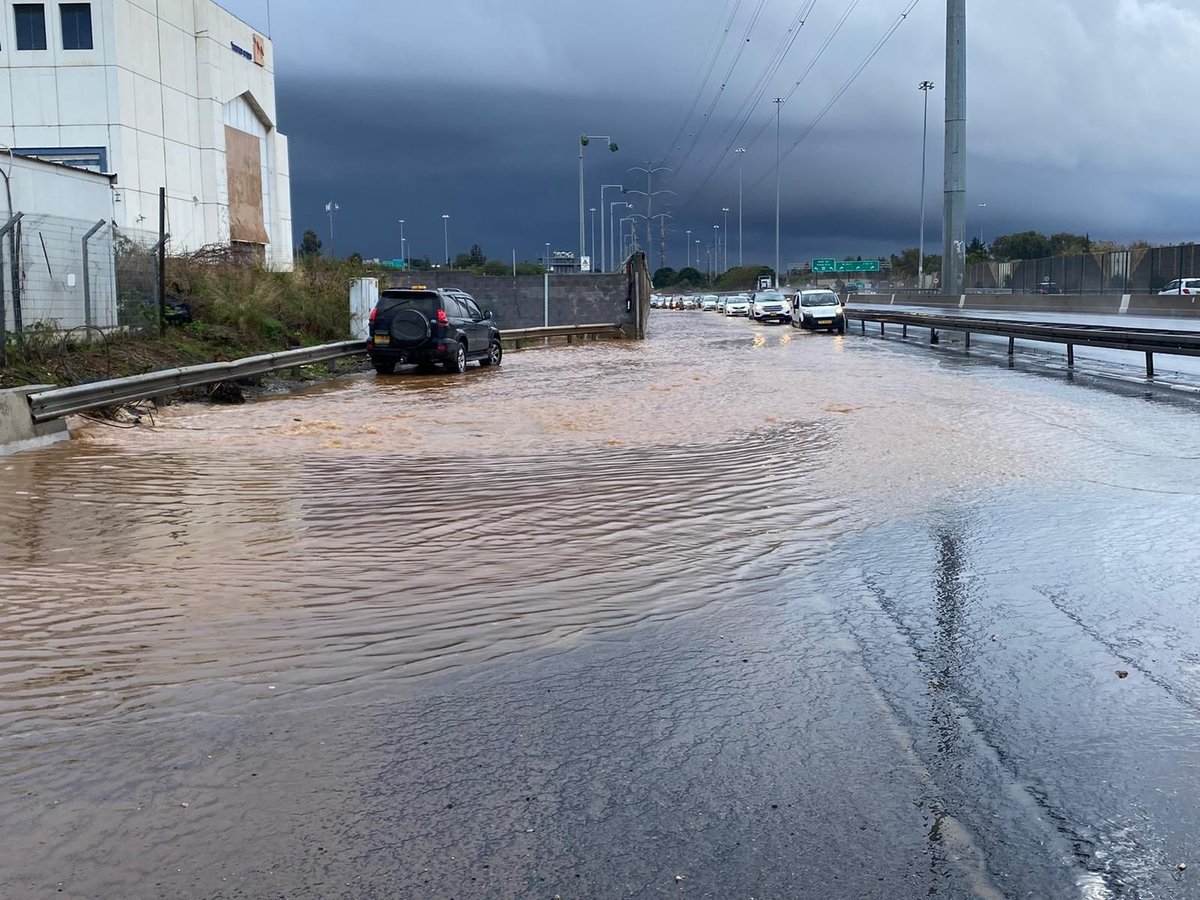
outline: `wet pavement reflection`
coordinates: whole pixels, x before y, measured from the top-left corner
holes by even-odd
[[[866,338],[810,335],[697,313],[659,313],[645,344],[603,344],[512,354],[501,369],[456,376],[360,376],[235,408],[178,406],[149,429],[84,428],[71,444],[0,459],[0,884],[1,897],[910,897],[1200,898],[1200,626],[1195,509],[1200,405],[1099,389]]]

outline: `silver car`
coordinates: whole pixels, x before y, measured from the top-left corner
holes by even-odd
[[[751,299],[749,315],[751,319],[760,322],[774,322],[780,324],[790,323],[791,319],[790,305],[786,297],[782,292],[774,290],[755,292]]]
[[[727,298],[724,307],[724,314],[728,317],[745,316],[749,316],[750,308],[749,297],[746,295],[736,295]]]

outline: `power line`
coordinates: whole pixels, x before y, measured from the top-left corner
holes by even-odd
[[[687,162],[712,118],[712,115],[723,95],[729,80],[746,47],[750,41],[751,35],[759,20],[766,5],[767,0],[760,0],[749,22],[744,36],[727,72],[702,119],[700,126],[694,136],[687,152],[677,165],[680,169]]]
[[[725,139],[733,125],[745,110],[745,116],[737,132],[729,142],[724,153],[719,156],[715,166],[719,166],[722,159],[733,148],[745,125],[767,91],[771,80],[780,68],[794,45],[818,0],[804,0],[798,10],[782,40],[770,57],[751,89],[749,96],[743,103],[737,114],[733,116],[718,140],[718,144]]]
[[[841,98],[873,60],[903,23],[912,10],[919,4],[920,0],[911,0],[906,7],[842,86],[783,155],[784,160],[807,138],[837,102]],[[755,182],[748,189],[753,190],[770,176],[771,172],[768,170]]]
[[[842,29],[861,0],[851,0],[834,27],[784,98],[789,101],[794,96]],[[761,98],[765,91],[765,86],[752,105],[748,105],[746,112],[736,132],[729,142],[724,152],[717,157],[707,175],[698,187],[689,194],[689,198],[703,191],[720,169],[723,163],[728,164],[728,154],[737,143],[744,129],[761,103]],[[770,126],[774,117],[765,118],[762,126],[750,141],[745,142],[752,146],[760,140]]]
[[[723,30],[719,30],[714,36],[715,46],[712,51],[712,56],[695,92],[695,97],[689,111],[681,122],[677,134],[671,143],[665,156],[668,160],[677,147],[679,140],[695,112],[702,98],[706,87],[722,51],[743,0],[730,0],[730,4],[726,8],[730,11],[727,22]]]

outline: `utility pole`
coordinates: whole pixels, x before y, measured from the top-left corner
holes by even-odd
[[[944,236],[942,294],[961,295],[965,290],[966,215],[967,183],[966,160],[967,148],[966,99],[967,78],[966,63],[966,0],[947,0],[946,75],[945,192],[943,226]]]
[[[777,132],[776,191],[775,234],[775,262],[774,271],[775,287],[777,291],[780,284],[779,276],[780,260],[780,216],[781,194],[781,108],[784,102],[783,98],[776,98],[774,102],[776,106]]]
[[[653,191],[652,186],[653,175],[659,172],[669,172],[674,170],[664,166],[655,167],[651,162],[647,161],[645,166],[637,167],[630,167],[627,171],[636,171],[645,173],[647,178],[647,188],[645,192],[626,189],[625,193],[644,195],[646,199],[647,211],[645,216],[646,220],[647,253],[652,247],[652,205],[653,197],[659,194],[674,194],[674,191],[664,190]]]
[[[340,208],[336,202],[330,201],[326,204],[325,209],[329,218],[330,240],[330,258],[335,260],[334,227],[334,215]]]
[[[687,267],[691,266],[691,237],[692,230],[688,229],[690,230],[686,230],[687,242]]]
[[[590,272],[596,272],[596,221],[595,216],[597,209],[593,207],[590,208],[591,228],[591,254],[592,258]]]
[[[655,214],[654,218],[660,220],[660,251],[659,268],[666,267],[667,254],[666,249],[666,242],[665,223],[667,219],[673,219],[672,215],[665,213]]]

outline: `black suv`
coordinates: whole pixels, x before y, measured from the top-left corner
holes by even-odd
[[[500,334],[490,310],[484,313],[473,298],[461,290],[414,288],[385,290],[370,316],[370,335],[367,341],[367,349],[376,371],[381,374],[392,374],[397,364],[410,363],[428,371],[438,362],[449,372],[462,373],[469,360],[478,360],[481,366],[498,366],[503,361]]]

